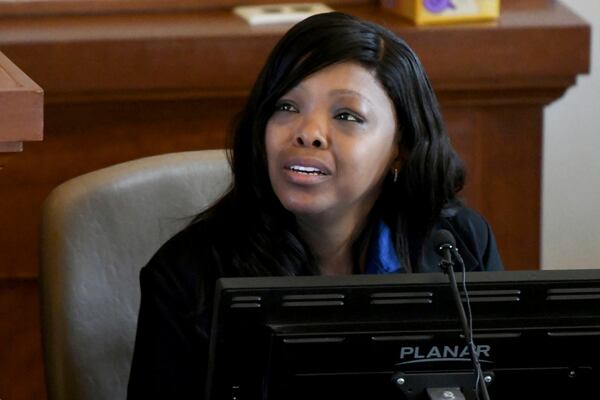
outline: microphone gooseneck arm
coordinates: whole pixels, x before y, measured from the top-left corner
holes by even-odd
[[[454,263],[452,260],[452,253],[457,251],[453,235],[448,230],[439,230],[434,237],[435,249],[442,259],[439,265],[442,270],[448,275],[453,296],[462,329],[476,374],[476,393],[481,393],[484,400],[490,400],[486,385],[483,379],[483,374],[473,339],[472,330],[466,315],[456,281],[454,270]],[[459,256],[459,260],[462,264],[464,274],[464,264]]]

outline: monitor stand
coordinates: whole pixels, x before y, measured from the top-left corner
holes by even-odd
[[[434,400],[463,400],[476,398],[475,389],[475,377],[473,371],[455,372],[429,372],[423,371],[410,373],[398,372],[393,375],[392,379],[395,384],[403,393],[407,400],[419,400],[423,399]],[[482,379],[488,384],[493,381],[492,373],[484,372]]]
[[[456,387],[451,388],[427,388],[426,392],[428,396],[428,400],[466,400],[460,388]]]

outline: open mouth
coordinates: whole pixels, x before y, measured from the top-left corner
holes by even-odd
[[[308,175],[312,175],[316,176],[323,175],[327,175],[326,173],[319,169],[314,167],[301,166],[297,165],[293,165],[286,168],[289,170],[298,173]]]

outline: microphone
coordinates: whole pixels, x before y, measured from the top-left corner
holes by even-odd
[[[462,267],[464,277],[466,272],[464,264],[456,246],[456,242],[452,233],[444,228],[435,232],[432,239],[436,253],[442,257],[439,267],[448,275],[450,282],[454,300],[459,316],[460,321],[467,345],[474,367],[476,375],[476,397],[479,398],[478,394],[480,391],[485,400],[489,400],[486,384],[483,379],[483,375],[478,356],[473,339],[471,324],[468,322],[456,281],[454,273],[454,263],[451,257],[453,253],[459,261]],[[472,319],[470,313],[470,308],[466,286],[464,286],[465,295],[469,312],[469,321]]]
[[[451,255],[452,250],[456,248],[456,244],[455,239],[451,232],[444,229],[442,229],[435,232],[433,239],[434,247],[438,255],[442,256],[442,262],[441,267],[445,273],[449,267],[453,267],[452,254]]]

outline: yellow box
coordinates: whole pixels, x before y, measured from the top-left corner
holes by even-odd
[[[468,21],[477,21],[492,20],[498,18],[500,13],[500,0],[381,0],[383,7],[412,20],[418,25],[433,24],[439,24]]]

